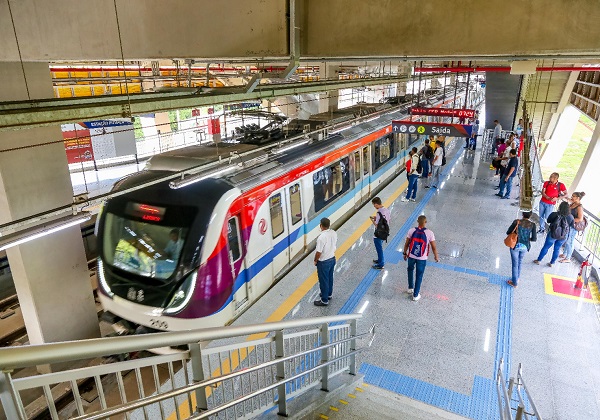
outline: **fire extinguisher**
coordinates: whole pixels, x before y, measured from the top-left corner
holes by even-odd
[[[589,254],[587,258],[582,262],[577,278],[577,280],[574,286],[575,289],[581,289],[583,288],[587,289],[588,287],[588,276],[584,274],[586,267],[591,266],[591,264],[589,260],[591,254]]]

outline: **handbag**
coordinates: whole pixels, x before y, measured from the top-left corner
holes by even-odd
[[[512,233],[508,234],[504,241],[505,245],[512,249],[516,246],[518,239],[518,234],[517,232],[520,221],[521,220],[517,220],[517,223]]]
[[[581,222],[574,222],[573,226],[575,230],[579,232],[583,232],[586,228],[588,224],[588,220],[584,215]],[[580,204],[579,206],[575,208],[577,208],[581,206]]]

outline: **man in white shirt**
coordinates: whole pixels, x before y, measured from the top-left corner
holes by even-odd
[[[438,188],[442,166],[443,157],[444,151],[443,146],[443,142],[438,140],[437,142],[438,144],[434,154],[434,158],[432,166],[432,174],[429,180],[431,188]]]
[[[400,200],[404,202],[409,201],[416,201],[416,197],[418,180],[420,173],[418,170],[420,159],[417,148],[413,147],[409,153],[411,162],[410,165],[410,170],[408,174],[408,179],[409,183],[406,196]]]
[[[374,265],[371,267],[378,270],[382,270],[385,266],[385,262],[383,248],[383,243],[384,239],[382,239],[376,236],[377,232],[377,227],[380,221],[380,217],[383,217],[387,223],[389,229],[391,218],[391,214],[390,210],[383,206],[382,202],[380,197],[374,197],[371,201],[377,212],[376,216],[371,216],[370,218],[372,222],[375,227],[374,238],[374,242],[377,254],[377,259],[373,261]]]
[[[326,218],[322,218],[320,222],[321,233],[317,239],[314,263],[317,268],[318,277],[320,289],[320,299],[314,301],[314,306],[328,306],[330,298],[332,298],[334,269],[336,262],[335,253],[337,246],[337,233],[330,229],[330,220]]]

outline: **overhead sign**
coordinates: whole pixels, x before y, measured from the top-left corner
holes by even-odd
[[[435,123],[431,123],[408,121],[399,120],[397,121],[392,121],[392,129],[394,133],[407,134],[432,135],[441,135],[453,137],[470,137],[471,135],[472,125]]]
[[[414,115],[439,116],[450,117],[475,118],[475,110],[471,109],[461,109],[441,108],[419,107],[411,107],[411,114]]]

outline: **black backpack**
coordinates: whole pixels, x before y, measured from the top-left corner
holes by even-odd
[[[552,223],[551,223],[549,228],[551,237],[556,240],[564,240],[568,236],[570,227],[567,220],[564,216],[558,215],[557,219]]]
[[[421,174],[423,171],[422,162],[420,157],[418,156],[417,156],[419,160],[417,165],[416,172],[416,173]]]
[[[374,236],[379,239],[385,240],[387,243],[387,239],[389,236],[390,232],[389,225],[387,221],[383,215],[379,212],[378,211],[380,218],[379,216],[379,220],[375,229]]]
[[[433,159],[434,155],[433,149],[429,145],[425,145],[424,148],[425,148],[424,155],[426,159],[431,160]]]

